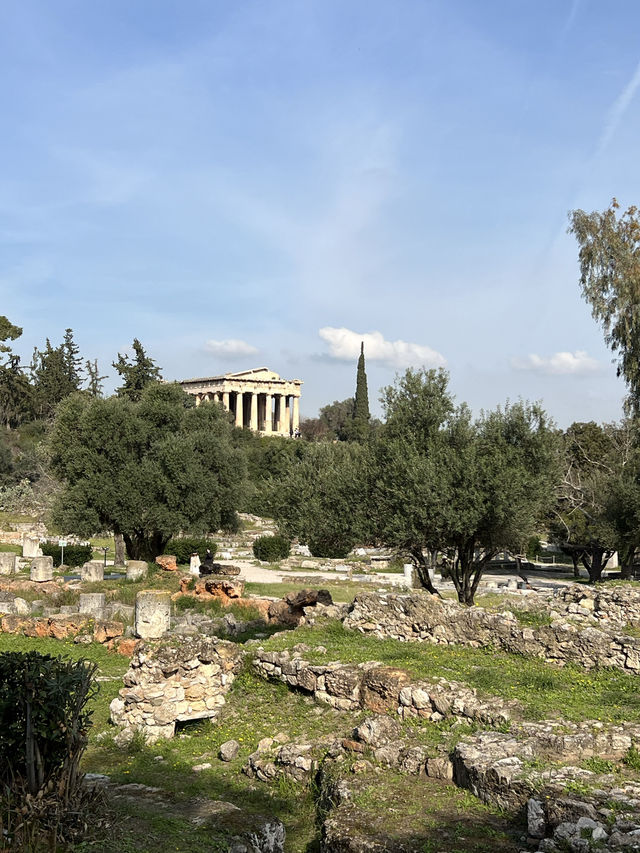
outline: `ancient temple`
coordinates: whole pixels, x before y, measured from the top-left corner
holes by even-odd
[[[221,403],[225,409],[233,414],[235,425],[265,434],[289,436],[296,434],[299,426],[299,408],[302,380],[284,380],[276,373],[265,367],[234,373],[228,373],[220,376],[183,380],[178,382],[186,392],[195,396],[197,405],[209,401]]]

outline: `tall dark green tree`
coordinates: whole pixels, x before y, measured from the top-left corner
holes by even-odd
[[[0,421],[7,429],[17,425],[32,414],[32,390],[21,366],[19,357],[11,353],[11,346],[6,342],[16,340],[22,335],[22,328],[11,323],[6,316],[0,316],[0,356],[4,356],[0,361]]]
[[[366,440],[370,433],[370,416],[367,380],[365,365],[364,348],[364,344],[362,341],[360,355],[358,360],[357,371],[356,389],[354,401],[353,416],[351,424],[348,425],[346,432],[346,439],[356,441],[362,441]]]
[[[86,391],[93,397],[102,397],[103,380],[107,378],[106,376],[100,375],[98,365],[97,359],[85,361],[85,370],[87,375],[86,384]]]
[[[70,368],[69,355],[64,342],[57,347],[53,347],[49,339],[46,339],[45,349],[41,351],[35,347],[30,369],[34,393],[34,408],[37,416],[46,418],[52,415],[58,403],[70,394],[78,390],[80,380]]]
[[[113,362],[113,366],[123,379],[123,384],[116,391],[117,395],[126,397],[135,402],[139,400],[144,389],[150,383],[161,379],[161,372],[154,360],[147,355],[140,341],[135,337],[133,341],[134,359],[130,360],[128,356],[124,356],[118,353],[118,360]]]
[[[62,346],[65,370],[70,384],[75,390],[79,390],[82,380],[82,360],[79,355],[79,348],[73,338],[73,331],[70,327],[65,330]]]

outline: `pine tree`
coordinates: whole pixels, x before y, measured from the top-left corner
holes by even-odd
[[[38,416],[45,417],[50,417],[53,413],[57,404],[67,396],[77,390],[77,386],[69,373],[69,366],[64,343],[54,348],[47,337],[45,351],[40,351],[35,347],[30,369],[34,388],[35,409]]]
[[[86,391],[93,397],[102,397],[102,386],[103,380],[107,378],[107,376],[100,375],[98,365],[97,359],[85,361],[85,370],[87,375],[86,384]]]
[[[79,390],[82,380],[82,360],[79,356],[79,348],[73,338],[73,330],[68,327],[65,331],[62,347],[64,360],[65,371],[70,384],[75,390]]]
[[[357,376],[354,408],[353,413],[353,419],[349,437],[355,441],[363,441],[368,437],[370,430],[370,416],[368,396],[368,387],[365,367],[364,344],[362,341],[360,354],[357,367]]]
[[[134,339],[133,346],[135,356],[133,362],[127,357],[118,353],[118,360],[112,364],[124,381],[122,386],[116,389],[117,395],[129,397],[133,402],[139,400],[143,389],[152,381],[157,381],[162,378],[160,370],[153,360],[147,356],[143,347],[138,339]]]

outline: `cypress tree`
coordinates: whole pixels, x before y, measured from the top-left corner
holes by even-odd
[[[364,343],[361,341],[361,350],[357,367],[357,375],[354,410],[353,415],[352,434],[353,440],[360,441],[365,439],[369,432],[370,410],[369,412],[368,390],[365,366],[364,347]]]

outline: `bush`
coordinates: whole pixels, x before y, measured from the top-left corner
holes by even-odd
[[[337,536],[321,536],[309,540],[308,545],[312,555],[316,557],[336,559],[345,559],[352,549],[355,543],[350,537]]]
[[[537,559],[542,550],[542,544],[540,538],[536,536],[532,536],[527,542],[526,551],[525,553],[528,560],[533,561]]]
[[[253,544],[253,552],[256,559],[271,563],[288,557],[290,553],[290,541],[286,538],[280,535],[275,535],[271,536],[262,536],[256,539]]]
[[[94,677],[98,666],[86,661],[72,661],[33,652],[7,652],[0,654],[0,806],[4,831],[14,849],[29,849],[37,839],[60,840],[82,830],[81,806],[86,800],[79,763],[87,744],[92,712],[85,709],[98,690]]]
[[[78,567],[93,559],[93,550],[91,545],[68,545],[64,547],[64,564],[70,567]],[[44,556],[51,556],[55,567],[61,566],[62,558],[62,550],[61,546],[51,543],[41,543],[41,549]]]
[[[165,550],[166,554],[174,555],[178,564],[184,565],[189,564],[191,555],[197,552],[202,562],[205,557],[208,548],[214,556],[217,549],[216,543],[208,539],[202,537],[198,538],[194,537],[177,537],[169,540]]]

